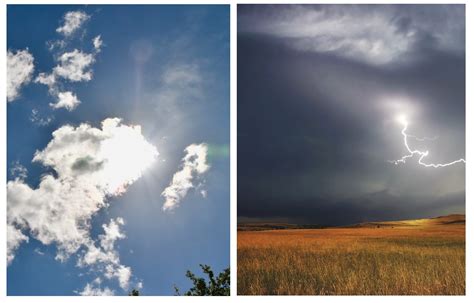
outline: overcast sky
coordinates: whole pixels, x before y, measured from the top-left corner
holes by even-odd
[[[426,167],[418,163],[421,155],[416,154],[397,165],[389,161],[411,154],[404,145],[403,118],[407,123],[407,143],[410,149],[430,153],[420,161],[425,164],[442,164],[465,158],[465,21],[463,5],[238,5],[238,215],[240,221],[280,221],[321,224],[347,224],[370,220],[389,220],[443,215],[465,212],[465,164],[461,162],[445,167]]]
[[[122,295],[136,287],[145,295],[172,295],[176,284],[181,290],[189,289],[191,283],[185,275],[188,269],[200,275],[199,264],[208,264],[218,273],[229,265],[229,6],[16,6],[8,5],[8,75],[7,92],[8,134],[7,151],[8,295]]]

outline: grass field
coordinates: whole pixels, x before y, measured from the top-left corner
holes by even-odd
[[[341,228],[313,229],[288,229],[238,232],[238,295],[465,295],[465,222],[464,215],[454,215],[431,219],[392,222],[370,223]]]

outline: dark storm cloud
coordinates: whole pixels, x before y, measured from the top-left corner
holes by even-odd
[[[238,63],[238,210],[240,217],[268,219],[277,218],[315,223],[337,222],[343,224],[363,220],[392,219],[430,215],[455,211],[464,211],[464,164],[442,169],[427,169],[412,163],[395,167],[386,161],[396,159],[405,153],[400,132],[402,127],[393,120],[397,114],[406,113],[410,121],[409,132],[422,136],[439,136],[438,141],[416,144],[420,149],[426,146],[430,151],[429,161],[450,161],[464,156],[464,133],[465,67],[463,39],[453,37],[444,37],[444,33],[464,28],[464,20],[452,17],[460,14],[460,6],[412,7],[366,6],[357,7],[333,6],[297,6],[239,6]],[[323,52],[317,44],[322,33],[311,34],[312,26],[305,23],[304,34],[288,30],[281,24],[294,27],[299,12],[308,23],[315,22],[321,25],[346,26],[348,21],[368,14],[380,26],[391,26],[389,30],[380,29],[366,38],[357,30],[347,29],[348,36],[343,36],[344,29],[329,30],[325,40],[345,47]],[[359,56],[349,49],[357,45],[339,41],[351,41],[351,32],[360,41],[371,41],[372,37],[391,43],[389,39],[401,39],[397,33],[413,32],[413,27],[425,29],[416,31],[417,37],[401,55],[409,56],[409,60],[401,60],[384,55],[376,60],[369,59],[377,54]],[[314,48],[302,48],[287,41],[291,33],[291,41],[315,36]],[[450,28],[441,33],[431,33],[428,26],[438,20]],[[316,18],[307,12],[317,11]],[[334,22],[323,18],[336,18]]]

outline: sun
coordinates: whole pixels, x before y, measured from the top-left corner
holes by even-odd
[[[102,177],[109,194],[116,195],[123,193],[129,185],[141,177],[144,171],[154,163],[159,154],[155,146],[146,141],[141,132],[141,127],[137,125],[132,127],[128,127],[120,125],[113,128],[113,131],[107,139],[102,143],[100,152],[104,167]],[[113,123],[120,123],[115,121]]]

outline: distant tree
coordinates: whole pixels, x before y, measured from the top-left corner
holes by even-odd
[[[133,289],[129,292],[128,296],[140,296],[139,290],[135,289]]]
[[[226,269],[222,272],[216,278],[210,266],[200,264],[204,274],[206,274],[208,279],[208,283],[206,283],[206,279],[198,277],[190,271],[187,271],[186,276],[193,282],[193,287],[189,290],[182,294],[185,296],[230,296],[230,268]],[[175,291],[175,295],[181,295],[178,288],[174,285]]]

